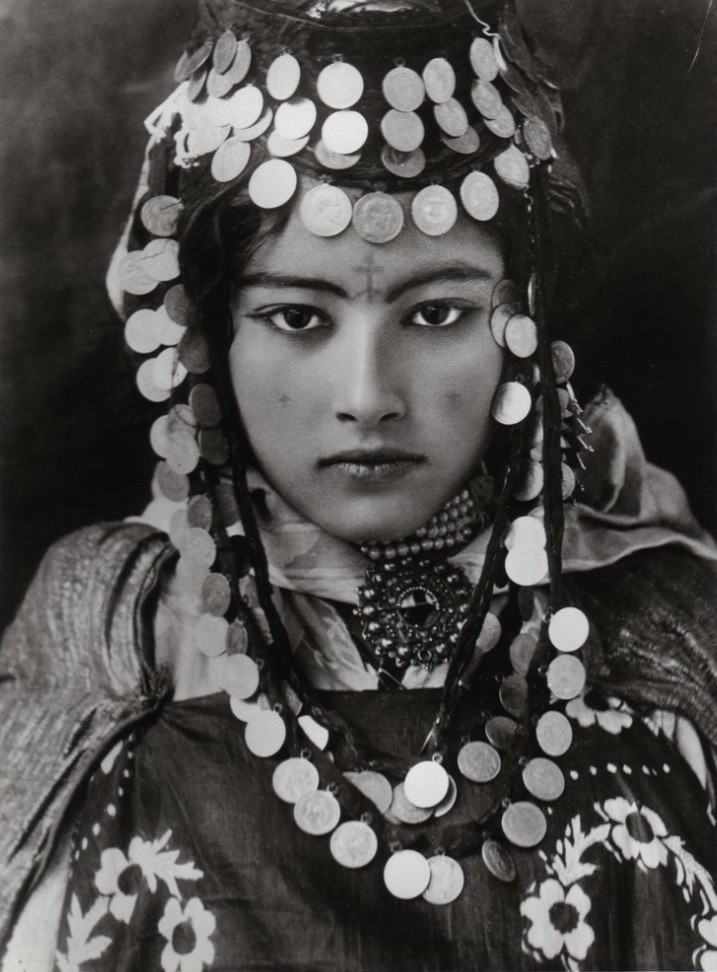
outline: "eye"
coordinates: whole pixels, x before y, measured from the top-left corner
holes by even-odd
[[[413,311],[409,318],[411,324],[429,327],[443,327],[451,325],[460,319],[466,311],[465,307],[450,303],[442,302],[426,303]]]
[[[326,325],[326,318],[313,307],[298,305],[290,305],[276,308],[254,315],[269,322],[278,329],[283,331],[294,332],[313,330]]]

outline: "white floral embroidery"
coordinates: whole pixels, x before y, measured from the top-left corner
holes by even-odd
[[[56,958],[60,972],[79,972],[80,966],[84,963],[100,957],[111,943],[111,939],[106,936],[92,936],[92,931],[107,912],[107,900],[102,898],[96,900],[86,914],[83,913],[76,895],[72,895],[68,920],[67,955],[57,953]]]
[[[521,914],[531,922],[527,935],[527,942],[546,958],[552,960],[563,950],[573,959],[583,960],[594,940],[594,931],[584,920],[591,907],[590,899],[576,883],[567,890],[556,880],[551,878],[541,884],[538,894],[523,901],[520,908]]]
[[[667,836],[666,828],[661,818],[653,811],[646,807],[640,807],[634,802],[619,797],[606,800],[603,806],[604,814],[616,824],[611,830],[611,839],[625,860],[635,860],[643,871],[647,869],[654,869],[667,863],[668,852],[662,840]]]
[[[163,972],[201,972],[205,965],[210,965],[214,958],[214,947],[209,938],[215,930],[216,923],[214,915],[205,909],[198,897],[194,897],[188,901],[184,909],[177,898],[170,898],[167,902],[163,915],[158,925],[159,932],[167,941],[162,953],[161,959]]]
[[[597,724],[600,728],[614,735],[618,734],[624,729],[629,728],[632,724],[633,716],[622,701],[613,697],[608,697],[605,701],[607,707],[598,707],[588,704],[585,694],[570,700],[565,709],[566,714],[584,728]]]

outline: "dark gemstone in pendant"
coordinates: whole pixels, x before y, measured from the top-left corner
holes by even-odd
[[[397,605],[403,619],[411,626],[424,629],[431,628],[438,620],[440,616],[440,604],[433,593],[422,588],[413,588],[404,593]]]

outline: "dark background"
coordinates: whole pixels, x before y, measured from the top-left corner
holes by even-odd
[[[104,272],[131,202],[146,139],[141,121],[172,87],[171,70],[194,21],[194,0],[0,0],[0,90],[7,92],[0,117],[0,622],[11,616],[47,544],[81,524],[138,512],[147,499],[151,464],[146,419],[122,353],[122,329],[104,293]],[[635,416],[649,457],[679,475],[702,522],[715,531],[717,319],[715,228],[715,175],[717,171],[717,18],[706,0],[518,0],[526,27],[554,65],[564,90],[568,141],[584,170],[592,194],[595,228],[607,257],[600,328],[607,348],[606,377]]]

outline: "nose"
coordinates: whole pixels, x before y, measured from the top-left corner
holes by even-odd
[[[348,326],[343,340],[337,348],[337,357],[335,375],[335,413],[340,422],[354,422],[366,428],[372,428],[384,423],[402,418],[406,412],[405,396],[401,388],[400,366],[380,327],[375,326],[364,318],[352,322],[354,326]]]

